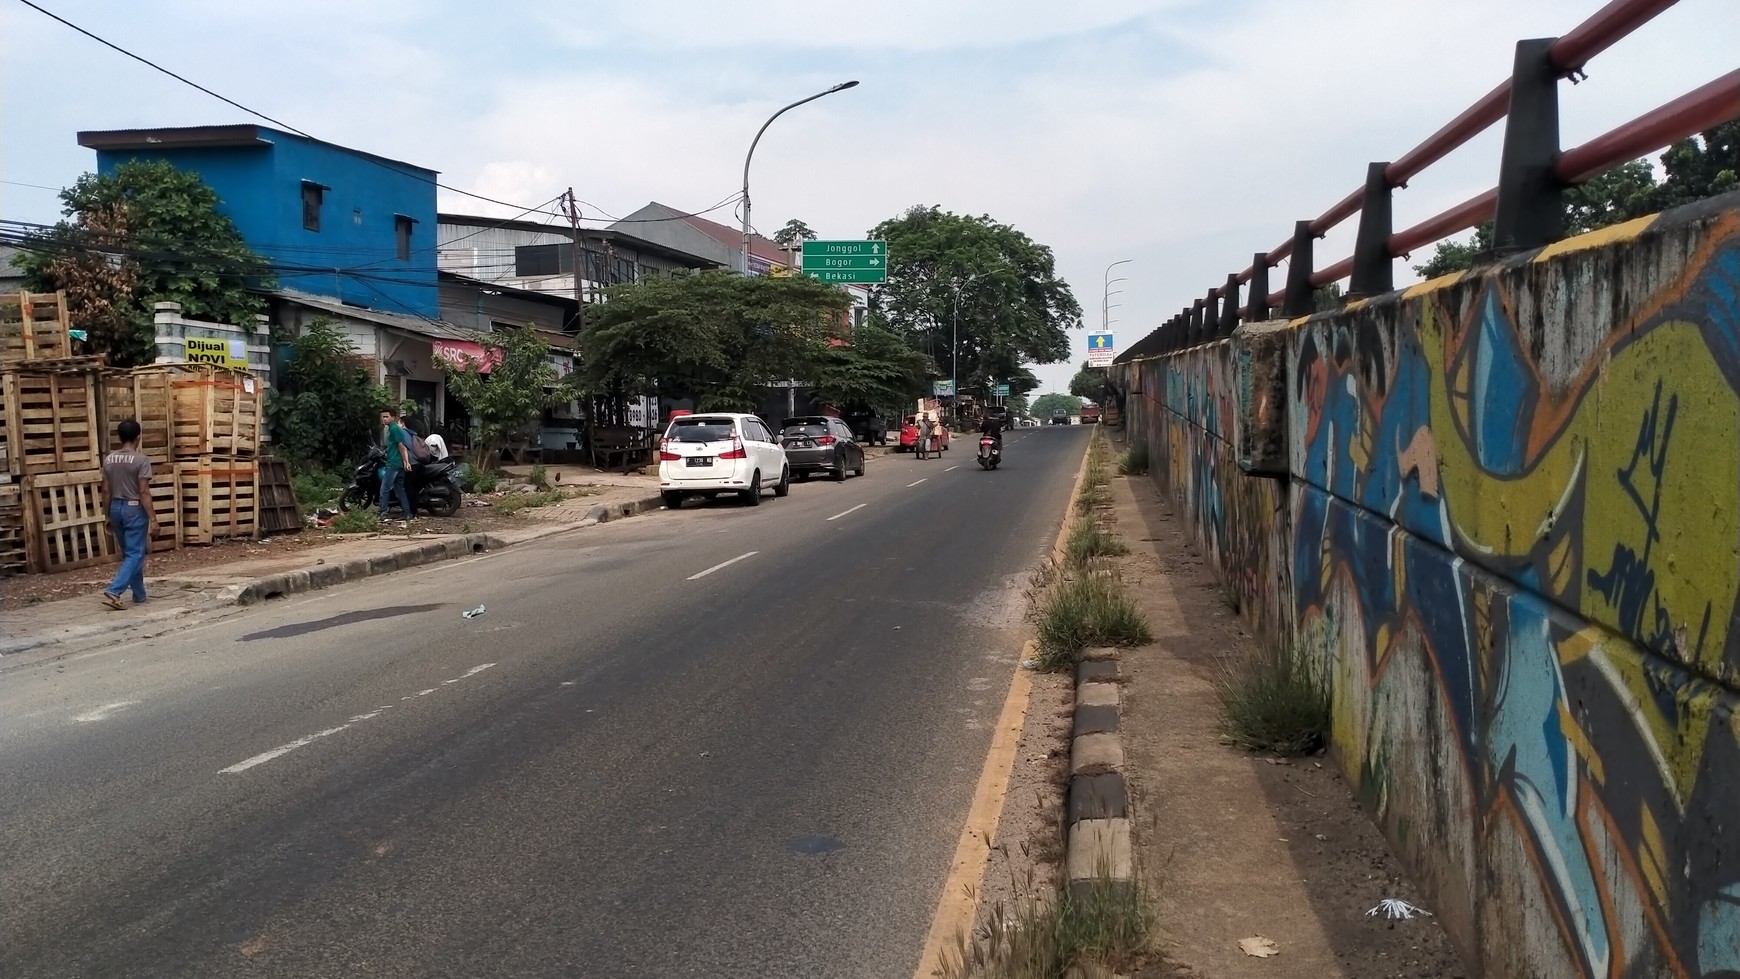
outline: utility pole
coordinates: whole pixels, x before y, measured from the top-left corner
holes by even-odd
[[[583,289],[584,267],[584,252],[580,225],[581,215],[574,192],[570,186],[566,192],[563,202],[564,210],[570,220],[572,233],[572,266],[574,277],[574,298],[578,306],[575,331],[577,335],[584,331],[584,298]]]

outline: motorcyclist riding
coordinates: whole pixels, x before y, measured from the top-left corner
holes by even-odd
[[[980,429],[980,433],[995,439],[1000,450],[1002,445],[1003,421],[1002,417],[995,413],[986,412],[982,418]]]

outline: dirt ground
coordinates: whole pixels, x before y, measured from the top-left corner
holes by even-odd
[[[1120,667],[1126,678],[1123,724],[1133,799],[1138,867],[1155,900],[1163,961],[1140,973],[1151,979],[1234,979],[1246,977],[1454,979],[1468,974],[1442,930],[1429,916],[1397,921],[1365,914],[1385,897],[1422,902],[1343,778],[1326,757],[1288,760],[1256,757],[1222,742],[1212,678],[1220,658],[1255,641],[1223,602],[1218,584],[1177,517],[1149,478],[1114,478],[1112,508],[1107,516],[1133,553],[1120,561],[1121,572],[1156,633],[1154,645],[1126,652]],[[1266,959],[1245,955],[1238,942],[1254,936],[1273,940],[1280,953]]]

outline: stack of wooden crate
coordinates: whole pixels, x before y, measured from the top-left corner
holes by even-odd
[[[29,571],[58,571],[106,563],[114,553],[102,510],[100,465],[103,446],[98,386],[103,364],[101,357],[75,357],[64,294],[0,294],[0,492],[0,575]]]
[[[262,423],[260,385],[250,373],[204,364],[162,364],[111,373],[102,381],[106,432],[128,417],[138,420],[142,430],[140,447],[152,462],[154,478],[151,484],[158,527],[153,550],[211,543],[222,538],[254,536],[257,528],[258,462]]]
[[[64,294],[0,294],[0,576],[69,570],[112,562],[118,554],[103,505],[101,464],[122,419],[135,418],[142,426],[141,448],[152,462],[151,505],[157,518],[152,551],[255,535],[257,524],[258,464],[262,424],[260,385],[250,373],[203,364],[165,364],[126,370],[105,370],[101,357],[76,357]]]

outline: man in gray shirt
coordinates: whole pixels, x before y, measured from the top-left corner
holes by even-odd
[[[125,419],[116,427],[121,446],[106,456],[103,463],[103,484],[111,525],[122,552],[122,562],[113,580],[103,593],[103,603],[114,609],[124,609],[121,592],[130,588],[134,605],[145,603],[144,566],[149,540],[155,529],[155,515],[151,503],[149,483],[152,473],[149,458],[137,448],[142,428],[135,419]]]

